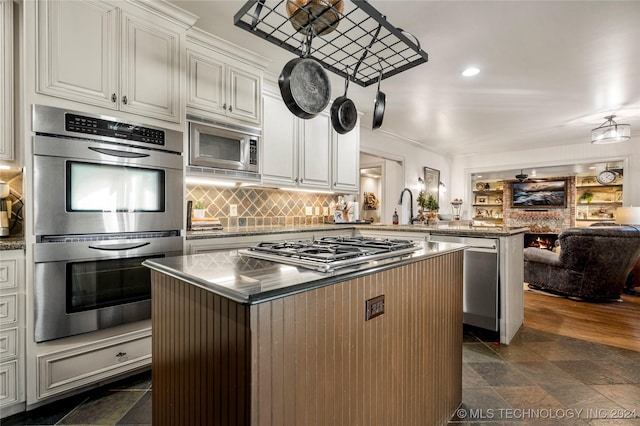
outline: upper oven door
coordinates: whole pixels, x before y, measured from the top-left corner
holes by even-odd
[[[36,135],[34,142],[34,197],[35,234],[39,236],[72,234],[139,232],[177,230],[182,229],[182,210],[183,188],[182,155],[84,140],[58,138]]]
[[[190,122],[189,127],[189,165],[252,172],[258,172],[257,149],[258,137],[244,132],[208,125]]]

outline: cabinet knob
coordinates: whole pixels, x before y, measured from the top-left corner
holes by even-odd
[[[232,112],[232,107],[230,104],[229,108],[229,112]]]
[[[297,183],[300,181],[298,180],[300,179],[296,178],[293,180]]]
[[[300,180],[300,183],[303,183],[303,178],[300,178],[299,182]]]
[[[128,101],[127,98],[126,94],[125,96],[123,96],[122,100],[123,104],[125,104],[126,105]]]
[[[227,106],[225,102],[223,105],[223,110],[227,111],[225,110],[227,110]]]
[[[111,97],[112,102],[116,103],[115,102],[117,101],[117,97],[115,93],[113,93]]]

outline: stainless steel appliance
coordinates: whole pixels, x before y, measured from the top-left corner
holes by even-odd
[[[303,267],[323,272],[327,272],[376,260],[407,255],[422,248],[410,240],[381,239],[362,237],[348,237],[332,236],[324,237],[312,241],[278,242],[262,242],[255,246],[237,251],[243,255]]]
[[[261,130],[257,128],[224,123],[188,114],[189,126],[189,170],[203,171],[215,174],[233,176],[254,179],[259,179],[259,154]]]
[[[499,239],[430,235],[430,241],[459,243],[468,245],[464,257],[463,290],[463,323],[494,331],[499,331],[499,292],[500,288],[499,269]]]
[[[182,132],[142,125],[111,117],[34,105],[33,110],[34,152],[33,184],[34,188],[34,227],[36,238],[34,253],[35,339],[39,342],[150,318],[150,272],[140,265],[144,259],[182,254],[183,181]]]

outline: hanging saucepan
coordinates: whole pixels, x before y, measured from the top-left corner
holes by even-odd
[[[382,78],[383,72],[382,68],[381,68],[378,81],[378,86],[376,95],[374,108],[373,115],[373,122],[372,129],[376,129],[382,126],[386,100],[386,94],[380,90],[380,83]]]
[[[349,76],[347,75],[345,82],[345,91],[344,95],[337,98],[334,101],[331,108],[331,123],[336,132],[343,134],[347,133],[353,129],[357,121],[357,110],[353,101],[347,97],[347,94],[349,82]]]
[[[290,60],[283,69],[278,79],[281,95],[288,109],[299,118],[308,119],[312,118],[325,109],[329,103],[331,94],[331,85],[328,75],[320,63],[313,58],[307,57],[311,50],[312,33],[310,31],[305,44],[302,57]]]

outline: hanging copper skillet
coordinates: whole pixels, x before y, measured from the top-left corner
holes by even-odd
[[[278,82],[282,97],[288,109],[299,118],[309,119],[314,117],[328,106],[331,94],[331,85],[328,75],[320,63],[313,58],[307,57],[311,51],[312,30],[310,29],[302,49],[303,53],[302,57],[290,60],[283,69],[279,77]]]
[[[357,110],[353,101],[347,97],[347,94],[349,82],[348,74],[345,83],[345,90],[344,95],[337,98],[334,101],[331,108],[331,120],[333,128],[340,134],[345,134],[353,129],[357,121]]]
[[[303,32],[311,25],[316,35],[325,35],[331,32],[337,28],[342,13],[344,9],[344,4],[343,0],[287,0],[286,5],[286,9],[289,19],[296,31]]]
[[[378,81],[378,86],[375,100],[373,116],[373,122],[372,129],[376,129],[381,127],[383,121],[386,99],[385,93],[380,90],[380,83],[383,75],[383,71],[381,68]]]

